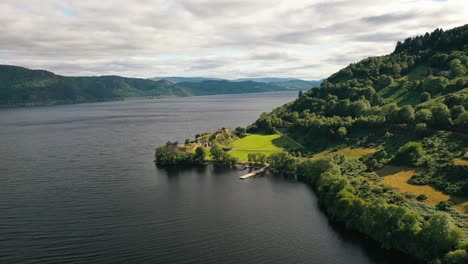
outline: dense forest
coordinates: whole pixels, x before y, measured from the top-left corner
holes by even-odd
[[[17,106],[62,104],[119,100],[131,98],[174,97],[221,94],[231,94],[296,90],[306,90],[312,88],[312,83],[299,80],[266,83],[250,81],[244,81],[236,82],[224,80],[203,80],[199,82],[186,82],[176,83],[166,80],[153,80],[112,76],[90,77],[68,77],[57,75],[51,72],[40,70],[32,70],[14,66],[0,65],[0,106]]]
[[[364,234],[381,243],[382,247],[400,250],[426,261],[437,263],[468,263],[468,110],[468,25],[445,31],[441,29],[397,43],[394,52],[385,56],[371,57],[350,65],[327,78],[319,87],[300,94],[296,100],[276,109],[270,113],[263,113],[255,123],[246,128],[250,133],[286,133],[308,149],[287,154],[296,158],[295,172],[301,179],[312,184],[319,196],[321,204],[330,218]],[[423,187],[426,193],[417,194],[410,191],[404,191],[403,187],[420,191],[419,187]],[[391,180],[409,176],[399,185]],[[367,155],[353,156],[356,152],[366,150]]]

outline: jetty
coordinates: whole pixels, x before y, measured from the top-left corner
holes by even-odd
[[[268,167],[264,167],[262,168],[243,175],[238,178],[241,179],[247,179],[251,177],[256,176],[258,174],[263,173],[266,169]]]

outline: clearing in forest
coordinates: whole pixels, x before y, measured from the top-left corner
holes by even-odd
[[[337,154],[341,154],[346,156],[347,158],[352,159],[358,159],[365,156],[374,154],[377,150],[378,149],[370,148],[355,148],[348,147],[334,151],[326,150],[314,155],[313,159],[314,158],[317,159],[324,158],[325,156]]]
[[[453,160],[453,164],[459,166],[468,166],[468,160],[460,159],[457,158]]]
[[[421,202],[432,205],[435,205],[442,201],[447,201],[449,200],[455,204],[456,209],[462,213],[468,213],[468,203],[467,199],[462,198],[445,194],[439,191],[433,187],[428,185],[414,185],[407,182],[414,175],[418,173],[414,168],[400,166],[387,166],[382,169],[376,172],[379,176],[383,177],[382,183],[393,187],[397,187],[402,193],[406,192],[410,192],[416,195],[423,194],[427,196],[427,199]]]

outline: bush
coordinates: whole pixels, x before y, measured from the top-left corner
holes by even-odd
[[[428,178],[421,175],[413,175],[408,181],[408,183],[415,185],[425,185],[429,184],[429,180]]]
[[[429,130],[427,129],[427,125],[424,123],[417,123],[414,130],[415,135],[420,138],[429,135]]]
[[[428,124],[432,119],[432,112],[428,109],[420,109],[422,110],[417,111],[415,115],[415,118],[416,122],[420,123],[424,123]]]
[[[430,93],[427,92],[423,92],[421,95],[421,100],[424,102],[428,101],[432,98],[431,97]]]
[[[222,156],[224,153],[224,151],[216,144],[211,147],[210,152],[211,155],[215,161],[220,161]]]
[[[456,105],[451,109],[450,113],[451,111],[451,116],[453,120],[456,120],[459,116],[465,112],[465,108],[461,105]]]
[[[341,127],[337,129],[336,133],[335,133],[338,138],[341,139],[345,139],[348,133],[347,129],[345,128],[347,127]]]
[[[464,112],[456,119],[454,123],[455,127],[463,131],[468,131],[468,112]]]
[[[439,127],[445,129],[452,125],[452,122],[450,110],[448,108],[445,104],[438,104],[432,108],[432,120],[431,124],[437,127]]]
[[[468,263],[468,253],[463,249],[459,249],[450,252],[445,255],[444,259],[444,263],[451,264],[464,264]]]
[[[416,198],[416,195],[412,192],[406,192],[405,195],[408,199],[412,199]]]
[[[195,158],[200,161],[205,161],[206,156],[206,152],[204,148],[202,147],[198,147],[195,151]]]
[[[423,201],[427,199],[428,198],[425,194],[421,194],[419,195],[415,198],[419,201]]]
[[[236,129],[235,127],[234,133],[239,137],[244,137],[246,133],[247,133],[246,128],[241,127],[237,127]]]
[[[436,206],[436,209],[442,211],[446,211],[450,208],[453,207],[453,203],[449,201],[443,201],[439,202]]]
[[[409,142],[404,145],[405,146],[400,147],[398,151],[393,159],[393,162],[404,165],[417,165],[418,161],[425,155],[425,152],[421,143],[417,142]]]
[[[398,112],[399,122],[402,123],[410,123],[414,121],[415,117],[415,115],[413,107],[409,105],[406,105],[401,108],[400,108]]]
[[[273,153],[267,160],[270,166],[274,169],[285,171],[295,171],[296,167],[296,159],[291,154],[284,152],[280,152],[278,153]]]

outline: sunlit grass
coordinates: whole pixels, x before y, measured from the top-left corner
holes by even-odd
[[[334,151],[330,151],[330,150],[323,151],[313,156],[313,158],[318,159],[323,158],[329,155],[340,154],[345,155],[347,158],[352,159],[357,159],[365,156],[374,154],[377,150],[378,149],[370,148],[353,148],[348,147]]]
[[[284,149],[296,149],[301,148],[293,142],[283,136],[278,134],[268,135],[255,134],[251,134],[244,137],[234,141],[231,143],[231,147],[238,149],[249,149],[272,150],[281,151]]]
[[[256,134],[251,134],[244,137],[234,141],[229,145],[234,149],[230,151],[229,150],[229,154],[237,158],[241,161],[248,161],[248,153],[261,153],[268,157],[273,153],[281,152],[287,150],[295,150],[301,148],[297,144],[285,137],[279,134],[268,135]]]
[[[421,202],[432,205],[435,205],[442,201],[446,201],[449,200],[455,204],[455,208],[459,211],[463,213],[468,213],[468,199],[460,197],[452,196],[445,194],[431,186],[427,185],[413,185],[408,183],[408,180],[414,175],[418,173],[415,169],[407,167],[401,166],[386,166],[386,167],[376,172],[379,175],[383,177],[382,183],[390,186],[398,188],[402,192],[410,192],[419,195],[423,194],[427,196],[427,199]]]
[[[468,160],[460,159],[457,158],[453,160],[453,164],[459,166],[468,166]]]

